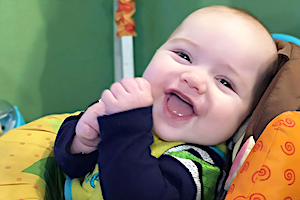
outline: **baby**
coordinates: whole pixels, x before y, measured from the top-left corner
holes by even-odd
[[[113,84],[110,89],[103,92],[100,101],[93,104],[83,113],[77,116],[72,116],[66,119],[60,129],[55,144],[55,157],[58,165],[69,177],[80,177],[94,170],[96,162],[100,170],[95,179],[100,180],[101,188],[94,185],[97,194],[91,191],[89,195],[102,194],[104,199],[150,199],[170,200],[181,199],[214,199],[220,191],[225,175],[222,170],[224,163],[224,153],[214,146],[228,140],[250,115],[268,84],[271,78],[274,64],[277,60],[277,51],[274,41],[264,26],[253,16],[242,10],[223,6],[211,6],[196,11],[187,17],[156,52],[141,78],[125,78],[119,82]],[[90,173],[85,180],[91,179]]]

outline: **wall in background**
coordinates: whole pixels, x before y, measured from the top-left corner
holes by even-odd
[[[4,99],[17,106],[27,122],[48,114],[71,112],[84,109],[92,102],[99,98],[102,91],[110,86],[113,81],[113,2],[106,0],[70,0],[66,1],[52,0],[0,0],[0,99]],[[167,1],[163,0],[136,0],[137,11],[135,15],[137,36],[134,40],[135,56],[135,72],[137,76],[141,76],[156,49],[162,44],[185,17],[196,9],[210,5],[225,5],[238,7],[246,9],[258,17],[272,33],[277,32],[290,34],[300,38],[300,0],[283,1],[279,0],[196,0],[190,0],[186,1],[178,0]]]
[[[87,1],[77,0],[68,1],[38,0],[0,0],[0,98],[4,99],[17,106],[27,122],[47,114],[69,112],[84,109],[92,102],[100,98],[101,92],[113,82],[113,27],[112,2],[104,0],[91,0]]]

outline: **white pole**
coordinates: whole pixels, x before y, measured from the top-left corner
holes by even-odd
[[[122,65],[123,77],[134,77],[134,64],[133,47],[133,36],[124,36],[122,37],[121,37],[122,55]]]
[[[114,79],[116,82],[121,80],[122,78],[127,77],[134,77],[134,66],[133,45],[133,37],[131,36],[127,36],[117,37],[117,26],[115,22],[115,13],[118,8],[118,0],[114,0],[114,10],[113,14],[114,32],[113,30],[114,38]]]

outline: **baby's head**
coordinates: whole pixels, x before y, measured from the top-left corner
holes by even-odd
[[[240,10],[222,6],[213,6],[198,10],[188,16],[157,51],[142,76],[150,82],[154,99],[153,108],[154,131],[161,138],[167,141],[180,141],[205,145],[214,145],[225,141],[230,138],[242,123],[250,114],[269,82],[274,63],[277,59],[277,50],[274,41],[264,26],[252,16]]]

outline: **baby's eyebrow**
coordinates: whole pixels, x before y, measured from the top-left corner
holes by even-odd
[[[241,77],[240,74],[235,68],[228,64],[229,65],[223,65],[223,67],[224,67],[228,70],[232,72],[235,76],[240,78]]]
[[[235,68],[232,66],[228,64],[224,65],[221,66],[223,67],[232,73],[236,78],[234,79],[238,82],[234,84],[236,88],[237,89],[242,87],[243,88],[247,88],[247,84],[243,78],[241,77],[244,77],[240,74],[242,73],[240,72]],[[237,88],[237,84],[240,85],[241,85],[241,86]]]
[[[195,47],[193,48],[198,48],[198,45],[192,41],[189,40],[184,38],[173,38],[175,39],[171,39],[170,42],[173,43],[185,43],[189,45]]]

